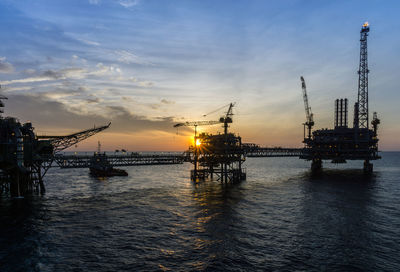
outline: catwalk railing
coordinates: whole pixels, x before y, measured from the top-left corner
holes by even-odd
[[[128,166],[151,165],[181,164],[186,161],[190,161],[186,153],[180,154],[165,154],[161,153],[153,154],[147,154],[131,153],[129,154],[107,154],[107,159],[111,166]],[[300,148],[286,148],[278,147],[270,148],[244,145],[243,150],[247,157],[300,157],[304,149]],[[91,159],[93,158],[93,154],[84,154],[72,155],[58,154],[53,157],[46,158],[44,161],[53,167],[68,168],[89,168]]]
[[[113,155],[107,155],[107,159],[109,163],[113,166],[126,166],[149,165],[154,165],[177,164],[182,164],[185,159],[185,155],[173,154],[139,154],[133,153],[135,154]],[[87,168],[90,166],[90,162],[94,155],[56,155],[54,158],[55,163],[61,168]]]

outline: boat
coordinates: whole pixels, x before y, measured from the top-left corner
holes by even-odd
[[[94,154],[94,155],[91,159],[89,169],[90,169],[90,173],[92,176],[101,177],[122,176],[128,176],[128,174],[125,170],[113,168],[108,161],[107,157],[105,153],[101,154]]]
[[[92,176],[99,177],[123,176],[128,176],[128,174],[125,170],[113,168],[111,164],[109,162],[105,153],[100,153],[100,141],[99,144],[99,150],[93,156],[90,161],[89,169]]]

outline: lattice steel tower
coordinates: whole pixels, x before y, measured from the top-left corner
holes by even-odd
[[[367,42],[367,38],[369,31],[369,24],[366,22],[362,27],[360,34],[360,59],[359,68],[358,75],[359,73],[358,90],[358,128],[369,128],[368,105],[368,75],[369,71],[368,69]]]

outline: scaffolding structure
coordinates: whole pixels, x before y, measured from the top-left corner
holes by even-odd
[[[212,135],[206,133],[202,133],[195,138],[194,145],[190,147],[191,158],[190,162],[194,164],[194,168],[191,172],[191,178],[193,181],[202,180],[209,178],[218,180],[222,182],[236,182],[246,179],[246,173],[242,165],[245,160],[245,153],[242,146],[241,137],[232,133]]]
[[[232,120],[234,103],[230,103],[226,114],[217,121],[200,121],[179,123],[174,125],[174,127],[187,126],[194,126],[195,130],[193,145],[189,147],[188,153],[189,160],[193,165],[193,170],[191,170],[191,180],[196,181],[203,180],[207,178],[214,179],[214,176],[222,182],[236,182],[246,179],[245,169],[241,166],[245,160],[246,152],[242,145],[241,137],[237,136],[232,133],[228,133],[229,124],[233,122]],[[223,124],[224,133],[214,135],[206,133],[197,134],[197,126],[214,125],[217,124]],[[213,113],[221,109],[219,109],[212,112]]]

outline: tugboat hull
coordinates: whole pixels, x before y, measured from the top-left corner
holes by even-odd
[[[121,176],[128,176],[128,174],[125,170],[119,169],[114,169],[114,168],[110,170],[103,170],[92,168],[90,168],[90,173],[92,176],[99,177],[104,177]]]
[[[105,153],[102,154],[99,152],[93,156],[91,160],[89,170],[90,168],[90,173],[92,176],[99,177],[124,176],[128,176],[128,174],[125,170],[113,168],[111,164],[109,162]]]

